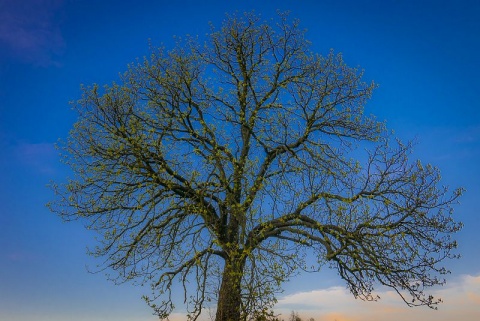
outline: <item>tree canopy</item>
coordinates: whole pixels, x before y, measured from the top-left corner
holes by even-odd
[[[152,295],[145,298],[160,317],[165,318],[174,310],[173,299],[181,291],[191,319],[196,319],[206,306],[216,306],[216,321],[245,320],[270,309],[283,282],[299,271],[318,271],[325,265],[336,270],[356,298],[375,300],[374,286],[380,284],[394,289],[408,305],[434,306],[439,302],[424,290],[444,282],[443,275],[449,272],[441,264],[444,259],[455,257],[453,236],[462,226],[452,218],[452,206],[461,194],[461,189],[451,192],[439,185],[440,175],[436,167],[409,160],[413,144],[397,141],[382,123],[363,111],[376,85],[362,81],[362,72],[345,64],[341,55],[331,52],[324,56],[312,53],[301,28],[284,14],[267,24],[254,14],[227,16],[220,30],[214,28],[204,44],[195,39],[181,40],[174,49],[155,48],[149,57],[130,66],[117,84],[83,87],[83,95],[74,105],[79,117],[66,142],[60,147],[75,175],[67,183],[55,186],[57,197],[50,208],[66,220],[80,219],[101,235],[98,246],[92,253],[105,258],[104,267],[113,270],[117,281],[135,280],[152,286]]]

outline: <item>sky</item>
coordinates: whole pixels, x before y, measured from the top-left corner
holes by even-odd
[[[456,236],[462,258],[445,264],[452,270],[445,286],[431,290],[445,300],[438,310],[406,307],[398,296],[380,287],[377,292],[382,299],[378,302],[361,302],[346,291],[344,283],[333,271],[326,269],[316,274],[301,275],[285,284],[283,293],[279,294],[276,311],[286,314],[295,309],[303,317],[323,321],[420,320],[424,321],[475,320],[480,319],[480,228],[478,196],[480,192],[480,59],[480,1],[407,0],[337,1],[332,0],[302,1],[148,1],[0,0],[0,321],[81,321],[155,321],[151,309],[139,298],[149,291],[129,284],[113,285],[102,273],[90,274],[101,261],[87,256],[86,247],[95,245],[95,235],[85,230],[80,222],[64,223],[44,206],[55,197],[47,185],[51,181],[63,182],[71,173],[61,162],[53,144],[66,137],[76,118],[68,103],[80,97],[80,84],[109,83],[135,59],[149,54],[149,43],[171,45],[175,36],[194,35],[204,36],[209,30],[209,21],[218,26],[228,13],[254,10],[266,19],[274,17],[276,10],[289,11],[291,16],[299,19],[315,52],[326,55],[331,48],[342,53],[347,64],[364,68],[366,81],[375,80],[379,85],[366,109],[382,120],[403,140],[416,139],[417,143],[413,157],[438,166],[442,172],[443,184],[453,188],[463,187],[467,190],[455,212],[456,218],[464,223],[464,228]],[[180,308],[170,319],[181,320],[185,317]]]

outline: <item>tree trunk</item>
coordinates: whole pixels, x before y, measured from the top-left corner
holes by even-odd
[[[240,321],[241,317],[241,281],[243,273],[243,265],[242,260],[233,258],[226,261],[222,279],[222,281],[218,298],[216,316],[215,321]]]

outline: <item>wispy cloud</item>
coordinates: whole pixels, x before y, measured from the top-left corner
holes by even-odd
[[[27,263],[35,261],[37,258],[37,256],[31,253],[26,252],[22,251],[17,251],[9,253],[6,255],[7,261],[14,262]]]
[[[65,47],[65,43],[61,33],[58,21],[57,13],[62,4],[63,0],[2,0],[0,3],[0,47],[4,48],[0,53],[0,59],[10,58],[14,58],[24,62],[42,66],[57,65],[58,63],[54,58],[63,52]]]
[[[381,298],[379,302],[364,302],[360,300],[355,300],[347,290],[341,287],[335,287],[307,292],[302,292],[286,296],[280,300],[276,306],[276,311],[287,316],[291,310],[299,311],[301,316],[305,319],[312,317],[317,321],[380,321],[385,320],[396,321],[411,320],[434,321],[471,320],[480,318],[480,276],[463,275],[449,285],[432,292],[434,296],[443,298],[444,303],[439,306],[439,310],[432,310],[425,307],[407,308],[395,292],[386,290],[378,292]]]
[[[474,126],[468,127],[458,131],[452,135],[452,137],[451,141],[455,143],[464,143],[462,144],[476,143],[480,142],[480,125],[476,125],[478,126]]]
[[[464,127],[460,127],[451,125],[453,126],[430,127],[426,127],[423,131],[419,140],[419,144],[415,146],[415,150],[422,151],[437,165],[437,162],[450,162],[457,163],[461,161],[473,161],[473,164],[480,156],[480,125]]]
[[[26,143],[22,143],[16,147],[15,152],[15,159],[21,163],[42,174],[51,174],[56,170],[53,164],[56,159],[57,155],[57,151],[55,149],[54,144],[50,143],[40,143],[36,144]]]

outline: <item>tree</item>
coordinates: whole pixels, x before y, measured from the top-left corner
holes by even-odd
[[[298,312],[293,311],[292,310],[289,318],[289,321],[301,321],[303,320],[299,317]]]
[[[408,160],[413,145],[396,141],[381,122],[362,112],[376,84],[362,82],[362,73],[345,65],[340,54],[317,55],[312,53],[297,22],[282,14],[275,24],[262,23],[254,14],[227,17],[220,30],[213,30],[204,46],[194,39],[181,40],[172,50],[157,49],[143,61],[130,66],[119,82],[102,88],[96,85],[83,88],[83,96],[74,105],[79,117],[67,141],[61,148],[76,177],[55,189],[58,195],[50,208],[66,220],[80,219],[103,237],[92,254],[106,258],[104,267],[117,271],[116,281],[137,280],[143,284],[151,284],[153,296],[145,298],[160,317],[166,318],[173,309],[172,292],[181,291],[191,319],[196,319],[209,302],[216,302],[216,321],[244,320],[271,307],[283,282],[299,271],[318,271],[325,263],[337,271],[355,297],[374,301],[373,286],[378,283],[394,289],[408,305],[434,306],[439,302],[423,290],[444,282],[442,276],[448,272],[440,263],[447,258],[455,258],[452,234],[462,227],[452,219],[452,206],[462,192],[438,187],[440,178],[437,168]]]

